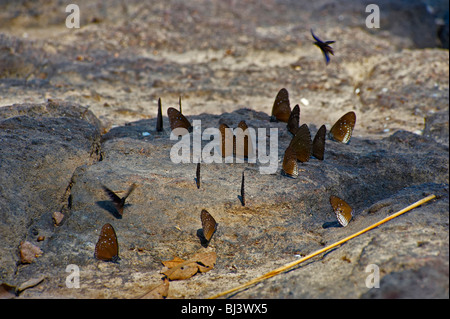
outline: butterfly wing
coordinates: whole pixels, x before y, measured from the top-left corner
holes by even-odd
[[[325,141],[326,133],[326,129],[325,125],[322,125],[317,132],[314,138],[312,145],[312,155],[317,158],[317,159],[322,160],[324,159]]]
[[[123,213],[124,201],[111,190],[105,186],[103,184],[102,186],[105,192],[113,203],[120,215],[122,216]]]
[[[311,152],[312,144],[310,132],[308,126],[304,123],[297,131],[295,135],[292,139],[289,146],[292,150],[296,157],[300,162],[307,162],[311,156]]]
[[[97,259],[105,261],[111,261],[116,262],[119,258],[118,253],[119,253],[117,237],[114,228],[108,223],[103,226],[97,243],[95,249],[94,255]]]
[[[285,152],[282,165],[282,174],[283,174],[289,177],[296,178],[298,177],[298,169],[297,160],[296,156],[290,147],[288,147]]]
[[[300,119],[300,108],[298,104],[295,106],[290,114],[287,124],[288,131],[292,134],[295,135],[299,127]]]
[[[332,127],[329,134],[330,138],[336,141],[347,144],[350,140],[356,121],[356,114],[352,111],[342,116]]]
[[[123,198],[122,199],[123,203],[127,197],[134,191],[137,186],[134,182],[129,188],[127,192]]]
[[[318,42],[323,43],[323,41],[321,40],[314,34],[312,29],[310,29],[311,34],[315,41]]]
[[[348,203],[336,196],[331,195],[330,198],[330,203],[332,206],[335,213],[336,217],[341,225],[344,227],[348,225],[348,224],[352,218],[353,214],[353,210]]]
[[[203,231],[204,236],[207,241],[210,241],[213,235],[216,230],[217,224],[214,218],[204,209],[201,212],[201,219]]]
[[[245,177],[244,173],[245,171],[242,172],[241,190],[241,196],[242,206],[245,206],[245,192],[244,187]]]
[[[279,121],[286,122],[288,122],[291,111],[290,107],[289,96],[288,91],[284,88],[282,88],[278,93],[275,99],[272,110],[272,118],[274,118]]]
[[[162,111],[161,100],[159,97],[158,102],[158,109],[157,116],[156,131],[159,132],[163,131],[163,124]]]
[[[170,107],[169,109],[168,107],[167,113],[172,131],[178,128],[183,128],[187,130],[189,132],[191,132],[193,128],[191,124],[184,115],[174,108]]]
[[[229,127],[229,126],[223,123],[219,126],[219,130],[221,134],[221,150],[222,156],[223,158],[234,155],[233,154],[235,149],[235,138],[233,134],[233,132]]]

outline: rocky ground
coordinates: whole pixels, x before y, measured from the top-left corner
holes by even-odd
[[[160,283],[162,262],[176,256],[185,259],[200,251],[216,251],[217,261],[214,269],[186,280],[170,281],[168,298],[205,298],[243,283],[353,233],[432,193],[439,198],[285,273],[233,296],[237,298],[448,298],[448,222],[449,88],[448,5],[437,1],[420,2],[381,1],[381,29],[365,28],[365,7],[368,3],[317,1],[246,1],[245,5],[237,1],[156,1],[152,2],[118,1],[79,1],[81,29],[66,29],[66,7],[55,1],[21,1],[1,3],[0,32],[0,282],[18,287],[31,280],[38,284],[20,291],[18,298],[138,298]],[[202,128],[217,127],[223,122],[234,128],[243,118],[251,128],[279,128],[278,159],[280,164],[291,137],[284,124],[268,121],[275,96],[283,86],[290,92],[291,107],[299,103],[301,110],[300,122],[309,124],[313,136],[322,123],[330,127],[345,112],[354,110],[358,118],[350,145],[326,140],[325,161],[313,159],[301,165],[298,180],[276,174],[260,174],[260,163],[202,165],[200,190],[195,186],[195,163],[174,164],[170,159],[169,119],[164,117],[164,132],[155,132],[158,97],[162,99],[163,114],[182,97],[183,112],[191,122],[200,119]],[[95,260],[94,250],[102,225],[111,222],[118,236],[121,261],[117,264]],[[118,220],[101,187],[102,183],[122,195],[133,182],[139,185],[130,196],[123,217]],[[331,194],[345,199],[355,209],[355,217],[346,228],[337,225],[328,199]],[[208,248],[203,248],[197,234],[201,209],[206,208],[220,224]],[[324,40],[336,40],[330,65],[326,66],[318,48],[312,45],[310,27]],[[379,265],[381,280],[379,289],[365,287],[366,267],[371,264]],[[40,248],[41,252],[30,264],[20,260],[20,246],[25,240]],[[80,289],[66,287],[67,265],[77,265],[80,270]],[[242,171],[246,176],[246,207],[242,207],[239,200]],[[58,226],[51,217],[58,211],[65,215]]]

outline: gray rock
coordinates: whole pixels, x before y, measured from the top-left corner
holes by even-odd
[[[169,288],[169,297],[207,297],[247,280],[334,242],[375,222],[430,193],[438,195],[439,199],[317,258],[296,270],[272,279],[244,292],[236,297],[281,298],[354,298],[371,296],[364,284],[367,274],[363,271],[368,264],[377,264],[382,270],[381,283],[389,282],[388,275],[409,270],[414,274],[418,266],[448,265],[448,147],[416,134],[400,131],[379,141],[352,137],[349,146],[327,140],[324,162],[313,159],[302,165],[299,178],[294,180],[280,175],[280,169],[273,175],[260,174],[257,164],[202,164],[202,186],[198,190],[195,183],[195,163],[175,164],[170,161],[170,150],[175,141],[170,141],[168,132],[155,133],[155,119],[134,122],[111,130],[104,135],[99,148],[98,128],[85,121],[67,117],[32,117],[22,115],[2,120],[2,145],[10,145],[2,157],[2,202],[8,214],[3,214],[2,229],[6,239],[2,243],[2,280],[9,283],[20,283],[38,273],[48,278],[38,286],[23,292],[22,297],[111,297],[132,298],[145,293],[145,288],[161,278],[162,260],[169,260],[176,256],[185,258],[204,248],[196,234],[201,227],[200,210],[206,208],[219,224],[208,249],[214,249],[219,256],[214,270]],[[191,121],[200,119],[203,127],[218,127],[219,123],[226,122],[233,128],[244,117],[250,127],[279,127],[279,162],[291,138],[283,123],[270,123],[268,115],[246,109],[220,116],[205,114],[189,117]],[[118,264],[106,263],[95,259],[93,255],[100,229],[106,223],[111,223],[116,230],[121,260]],[[28,266],[17,265],[17,242],[24,239],[36,242],[37,235],[46,235],[44,242],[37,242],[44,254]],[[333,194],[345,199],[355,210],[354,220],[346,228],[338,227],[328,199]],[[101,185],[105,185],[121,195],[132,183],[139,185],[128,199],[122,218],[118,219]],[[80,289],[66,288],[65,281],[68,275],[66,267],[74,264],[80,268]],[[62,208],[67,216],[62,225],[54,228],[51,218],[52,211]],[[246,169],[246,206],[242,207],[239,201],[241,174]],[[428,285],[427,292],[436,297],[446,297],[442,286]],[[19,136],[41,141],[33,152],[25,151],[34,143],[18,140]],[[437,270],[433,272],[434,280],[441,280],[445,274]],[[72,139],[67,143],[67,129],[72,131]],[[169,127],[165,117],[163,127]],[[24,156],[28,161],[17,161]],[[144,137],[141,132],[151,133]],[[52,156],[45,161],[39,159]]]

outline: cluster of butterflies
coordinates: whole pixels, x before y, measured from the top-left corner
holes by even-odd
[[[286,122],[288,131],[293,135],[291,142],[285,151],[282,167],[282,174],[292,178],[297,178],[299,173],[297,161],[304,162],[308,161],[311,155],[320,160],[324,159],[326,132],[325,124],[321,126],[312,141],[308,126],[304,124],[300,126],[300,108],[298,104],[291,110],[288,91],[283,87],[278,93],[274,101],[270,122]],[[95,249],[94,256],[99,260],[115,262],[119,261],[119,247],[115,230],[111,224],[107,223],[102,228]],[[233,155],[241,155],[248,158],[251,147],[247,134],[244,135],[243,155],[239,153],[242,148],[236,147],[236,135],[226,133],[230,126],[222,123],[219,128],[222,138],[221,145],[222,157]],[[339,119],[332,127],[329,133],[330,139],[347,144],[350,140],[356,121],[356,116],[354,112],[348,112]],[[330,203],[336,215],[338,221],[343,227],[347,226],[353,215],[353,209],[343,200],[333,194],[330,198]],[[178,128],[182,128],[192,133],[193,128],[188,119],[182,113],[181,96],[179,102],[179,110],[169,106],[167,113],[172,131]],[[204,246],[208,244],[217,229],[217,222],[209,212],[203,209],[200,215],[202,226],[201,241]],[[107,187],[102,187],[114,205],[118,214],[122,217],[126,199],[136,189],[136,184],[132,184],[124,196],[120,197]],[[334,41],[322,41],[310,31],[315,40],[314,44],[320,48],[324,55],[326,64],[330,62],[329,53],[334,54],[330,46]],[[163,132],[163,124],[161,100],[159,98],[156,128],[157,132]],[[244,188],[245,176],[243,171],[242,176],[240,201],[245,207],[245,193]],[[201,164],[197,163],[196,180],[197,188],[200,188],[200,176]],[[238,126],[245,133],[248,127],[245,121],[241,121]],[[226,146],[232,144],[232,147]]]

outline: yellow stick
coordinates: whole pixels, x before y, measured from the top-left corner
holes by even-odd
[[[285,265],[250,281],[232,289],[225,291],[209,298],[210,299],[215,299],[246,288],[252,285],[277,275],[288,270],[297,265],[322,253],[346,242],[372,229],[377,227],[382,224],[403,214],[435,198],[436,196],[432,194],[420,200],[397,212],[392,215],[385,218],[380,221],[375,223],[370,226],[343,239],[339,241],[321,249],[314,252],[300,259]]]

